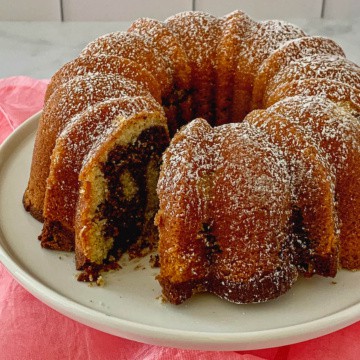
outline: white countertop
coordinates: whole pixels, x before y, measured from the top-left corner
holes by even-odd
[[[126,30],[130,23],[119,22],[0,22],[0,78],[12,76],[25,75],[37,78],[49,78],[60,66],[78,55],[88,42],[103,34],[114,31]],[[349,59],[360,64],[360,17],[348,21],[344,20],[340,21],[320,19],[295,19],[291,22],[300,26],[310,35],[320,35],[332,38],[342,46]]]

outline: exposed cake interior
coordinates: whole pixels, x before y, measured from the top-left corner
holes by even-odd
[[[145,249],[151,249],[158,239],[154,224],[154,217],[158,207],[158,202],[156,191],[161,155],[168,144],[168,135],[166,129],[147,117],[142,121],[147,121],[148,125],[142,129],[139,125],[139,133],[131,129],[128,134],[125,130],[106,154],[100,154],[103,158],[96,167],[91,167],[89,174],[84,175],[88,170],[82,171],[80,178],[85,189],[80,195],[79,202],[81,210],[78,211],[77,217],[81,219],[80,226],[76,231],[79,241],[83,244],[84,253],[78,251],[77,268],[81,269],[92,264],[102,265],[117,259],[128,249],[131,256],[140,256]],[[91,165],[94,158],[98,157],[101,149],[88,161]],[[83,201],[89,196],[94,199],[90,207],[88,201]],[[128,136],[132,137],[131,141],[123,142]],[[89,219],[83,216],[84,211],[89,215]]]

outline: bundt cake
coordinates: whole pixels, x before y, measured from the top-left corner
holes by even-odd
[[[285,293],[300,276],[334,276],[340,267],[352,270],[360,269],[360,67],[346,58],[340,46],[330,39],[308,36],[300,28],[282,21],[272,20],[257,22],[241,11],[234,11],[220,19],[203,12],[183,12],[162,21],[145,18],[135,20],[126,32],[114,32],[100,37],[87,45],[78,57],[66,64],[54,74],[47,89],[44,106],[35,141],[29,182],[23,198],[25,209],[44,224],[40,238],[43,248],[75,251],[76,269],[86,271],[80,280],[94,281],[100,272],[110,267],[127,251],[133,256],[139,256],[158,246],[160,271],[157,278],[162,286],[164,298],[177,305],[197,292],[211,292],[230,301],[238,303],[266,301]]]

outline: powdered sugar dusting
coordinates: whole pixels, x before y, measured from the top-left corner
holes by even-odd
[[[283,21],[273,20],[268,20],[259,23],[256,30],[247,42],[248,46],[244,47],[239,54],[239,72],[248,72],[252,74],[252,78],[257,72],[259,67],[266,58],[282,44],[291,39],[295,39],[306,35],[301,29],[296,26]],[[240,70],[242,66],[246,66],[244,70]]]
[[[163,96],[168,95],[171,87],[172,77],[171,70],[167,67],[163,57],[157,53],[157,49],[152,46],[150,41],[145,37],[133,32],[114,32],[102,36],[87,45],[82,52],[82,55],[96,55],[100,54],[115,55],[130,59],[142,65],[147,70],[154,75],[161,85],[163,90]]]
[[[291,81],[312,78],[324,78],[344,83],[355,88],[355,89],[360,90],[360,67],[345,58],[335,55],[314,55],[292,61],[289,65],[282,69],[270,82],[264,97],[265,101],[277,88],[283,84]]]
[[[344,111],[332,102],[324,98],[317,97],[295,96],[280,101],[269,108],[268,111],[280,113],[295,123],[303,127],[306,131],[309,137],[315,138],[314,142],[318,142],[321,147],[325,150],[325,156],[329,159],[330,163],[336,163],[338,169],[346,165],[346,159],[349,153],[349,148],[359,152],[359,127],[357,121],[348,113]]]
[[[284,160],[280,157],[277,149],[260,136],[256,136],[257,131],[245,124],[231,124],[213,129],[209,128],[205,121],[200,119],[192,122],[176,135],[171,145],[164,155],[164,162],[158,186],[160,201],[161,224],[171,222],[168,236],[172,236],[170,249],[165,245],[170,240],[161,238],[162,229],[160,225],[160,252],[165,258],[162,268],[162,276],[166,277],[168,270],[166,266],[168,256],[173,266],[176,257],[177,270],[182,281],[186,281],[203,276],[220,278],[229,288],[218,294],[234,302],[263,301],[291,285],[296,277],[296,270],[289,262],[291,257],[288,241],[288,221],[290,214],[290,183]],[[218,246],[211,255],[206,257],[204,266],[208,236],[213,236]],[[263,276],[271,278],[274,288],[268,293],[260,291]],[[257,295],[250,300],[250,293],[239,295],[241,287],[245,288],[250,285],[258,290]],[[208,235],[200,236],[203,226],[207,227]],[[230,294],[231,283],[236,285],[236,293]],[[186,232],[186,249],[182,246]],[[176,225],[180,226],[180,233],[176,232]],[[281,248],[283,256],[277,257]]]
[[[188,89],[190,85],[191,70],[188,61],[188,57],[179,41],[171,31],[167,28],[165,24],[157,20],[145,18],[141,18],[134,22],[131,26],[128,31],[138,33],[143,36],[145,36],[153,48],[157,50],[159,56],[163,57],[166,63],[166,65],[170,70],[175,82],[175,86],[181,89]]]
[[[309,142],[302,128],[288,119],[276,113],[265,110],[250,114],[245,118],[245,122],[249,122],[259,128],[264,136],[281,149],[282,157],[286,162],[291,179],[292,191],[292,200],[294,228],[294,239],[297,247],[301,249],[301,253],[299,261],[305,272],[312,274],[317,273],[327,276],[335,276],[337,268],[338,245],[339,243],[337,214],[335,210],[335,176],[327,160],[318,146],[317,142]],[[313,259],[313,254],[317,254],[316,260]],[[324,259],[320,263],[319,258]]]
[[[203,12],[183,12],[169,18],[164,22],[178,38],[185,50],[190,62],[197,66],[206,66],[207,62],[214,65],[214,55],[216,48],[216,44],[221,34],[221,28],[222,20]]]
[[[45,216],[49,219],[57,219],[61,218],[70,225],[74,225],[75,211],[78,197],[79,187],[78,177],[81,169],[86,161],[91,157],[92,149],[109,137],[111,133],[119,127],[119,121],[115,120],[118,118],[126,119],[135,114],[144,111],[148,112],[155,111],[162,113],[162,109],[155,100],[149,97],[136,96],[136,97],[124,96],[120,98],[111,98],[88,107],[85,111],[73,117],[68,123],[57,139],[55,147],[52,154],[52,161],[47,186],[48,191],[47,196],[50,200],[45,205]]]
[[[268,82],[283,68],[290,64],[292,61],[313,55],[326,54],[336,55],[344,57],[346,56],[340,46],[333,41],[333,40],[321,37],[309,37],[301,37],[297,39],[292,39],[284,43],[271,54],[269,56],[261,65],[257,74],[254,80],[253,103],[253,107],[262,107],[262,101]]]
[[[54,131],[55,136],[59,133],[71,118],[78,113],[86,109],[90,106],[109,97],[133,96],[140,95],[151,96],[147,90],[143,88],[135,81],[111,74],[106,75],[102,74],[90,74],[86,76],[75,77],[58,89],[49,100],[46,105],[43,118],[49,128],[58,127],[58,131]]]
[[[356,119],[331,101],[317,97],[309,97],[297,96],[280,101],[266,110],[280,113],[303,128],[310,141],[318,144],[333,170],[336,176],[335,191],[338,204],[337,210],[340,222],[341,260],[342,266],[355,269],[360,248],[358,239],[360,232],[360,222],[358,221],[360,192],[360,177],[356,174],[360,174],[360,127]]]
[[[114,75],[91,74],[81,77],[76,77],[58,88],[46,103],[43,114],[39,126],[38,136],[35,145],[37,159],[32,170],[32,175],[30,181],[35,183],[38,191],[44,198],[46,190],[46,178],[48,177],[50,165],[50,159],[57,137],[72,118],[86,109],[90,106],[95,104],[110,97],[133,96],[143,95],[146,96],[151,96],[147,90],[140,87],[137,82]]]
[[[308,78],[310,79],[296,80],[280,85],[269,97],[264,105],[267,107],[287,97],[300,95],[307,96],[318,96],[326,98],[335,102],[342,106],[346,107],[354,115],[359,117],[360,111],[360,91],[345,83],[321,78],[322,79]]]
[[[53,76],[47,90],[45,98],[48,99],[55,90],[60,86],[75,77],[80,76],[85,76],[89,74],[107,74],[118,75],[124,78],[136,81],[142,86],[149,90],[155,99],[160,100],[160,89],[157,81],[152,74],[145,69],[139,64],[131,60],[115,55],[98,54],[100,55],[88,55],[80,56],[69,62],[60,68]]]

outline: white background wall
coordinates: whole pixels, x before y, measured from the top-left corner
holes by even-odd
[[[153,17],[161,20],[177,12],[188,10],[203,10],[219,16],[236,9],[244,10],[251,16],[257,19],[274,18],[288,19],[301,18],[315,18],[320,17],[341,19],[345,18],[360,17],[360,0],[129,0],[0,0],[0,20],[43,21],[49,20],[58,21],[131,21],[142,16]]]

